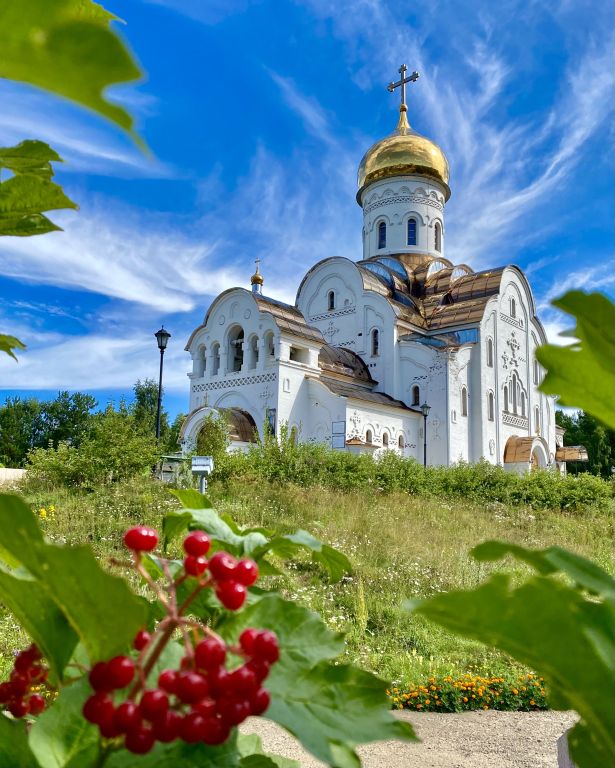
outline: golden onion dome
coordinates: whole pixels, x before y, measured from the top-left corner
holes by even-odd
[[[359,166],[357,201],[361,206],[361,195],[368,185],[378,180],[403,175],[423,175],[436,179],[445,187],[445,200],[450,198],[448,161],[443,151],[434,142],[412,130],[406,118],[407,107],[403,103],[400,108],[400,116],[396,129],[392,134],[373,145],[365,154]]]
[[[258,285],[262,286],[264,282],[264,279],[262,275],[259,271],[259,267],[257,262],[256,271],[251,277],[251,285]]]

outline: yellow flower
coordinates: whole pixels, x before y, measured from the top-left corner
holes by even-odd
[[[49,512],[51,513],[55,512],[55,507],[54,505],[50,505],[49,508]]]
[[[513,687],[512,691],[514,695],[518,695],[519,692],[518,689],[514,688]]]
[[[426,699],[425,701],[425,705],[428,706],[430,703],[430,699]]]
[[[468,702],[468,698],[467,697],[463,697],[463,701],[467,703]]]
[[[39,514],[42,519],[45,519],[47,516],[47,511],[43,508],[42,507],[39,511]]]
[[[532,698],[530,701],[530,705],[534,706],[535,704],[535,702]]]

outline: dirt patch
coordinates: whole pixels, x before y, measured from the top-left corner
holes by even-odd
[[[574,712],[536,712],[530,713],[512,712],[478,711],[455,714],[419,713],[395,713],[398,717],[411,723],[420,739],[420,743],[382,742],[367,745],[358,749],[364,768],[388,768],[392,766],[430,768],[557,768],[557,739],[577,720]],[[250,719],[241,730],[260,735],[267,751],[298,760],[303,768],[319,768],[323,765],[308,754],[285,731],[269,721],[261,719]]]

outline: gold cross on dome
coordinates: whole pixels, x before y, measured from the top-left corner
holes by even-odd
[[[398,70],[401,76],[399,81],[389,83],[387,90],[392,93],[396,87],[400,87],[401,106],[406,106],[406,84],[408,83],[417,81],[420,75],[417,71],[413,71],[411,75],[407,77],[404,77],[408,67],[403,63]]]
[[[254,261],[256,266],[256,273],[259,273],[259,268],[261,260],[260,258],[256,258]]]

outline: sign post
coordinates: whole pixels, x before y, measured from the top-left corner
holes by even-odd
[[[212,473],[214,468],[214,460],[212,456],[192,456],[192,473],[199,476],[199,489],[200,493],[204,494],[207,488],[207,481],[208,475]]]

